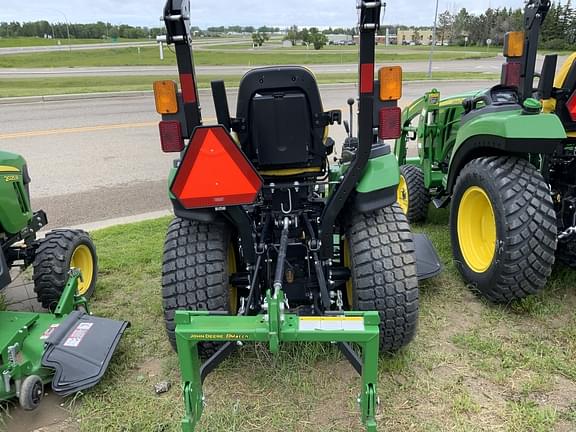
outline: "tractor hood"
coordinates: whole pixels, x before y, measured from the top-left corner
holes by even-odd
[[[9,172],[16,173],[16,172],[21,173],[26,163],[23,157],[17,154],[12,153],[3,151],[0,151],[0,173],[5,173]]]

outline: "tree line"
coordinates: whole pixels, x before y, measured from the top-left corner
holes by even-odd
[[[453,45],[469,45],[484,46],[489,42],[493,45],[503,45],[505,32],[523,30],[523,10],[508,8],[490,8],[480,15],[473,14],[463,7],[458,12],[444,11],[438,16],[437,39],[442,45],[446,41]],[[124,38],[130,39],[153,38],[163,33],[163,29],[124,25],[114,25],[102,22],[87,24],[50,23],[46,21],[34,22],[0,22],[0,37],[40,37],[67,38],[69,29],[71,38],[89,39]],[[576,45],[576,10],[572,5],[572,0],[558,0],[553,3],[542,30],[541,47],[547,49],[573,49]],[[293,26],[285,31],[286,35],[285,39],[294,43],[301,42],[319,49],[327,43],[326,34],[356,35],[356,28],[329,28],[321,30],[317,28],[300,28]],[[266,41],[270,34],[280,32],[281,28],[264,26],[258,28],[251,26],[219,26],[202,30],[196,26],[191,29],[198,35],[215,36],[230,33],[252,34],[255,44],[260,45]],[[404,30],[410,27],[402,25],[386,25],[379,30],[382,36],[388,32],[393,35],[399,30]]]
[[[100,22],[88,24],[57,23],[53,23],[43,20],[44,21],[26,22],[22,23],[18,22],[0,22],[0,37],[38,37],[40,38],[49,37],[57,39],[66,39],[70,32],[70,37],[80,39],[98,39],[115,38],[138,39],[146,38],[150,37],[154,38],[158,35],[163,33],[163,29],[159,28],[153,28],[124,25],[115,25],[108,23]]]
[[[481,46],[486,45],[488,41],[496,45],[503,45],[505,32],[524,30],[523,15],[523,9],[502,8],[496,9],[489,8],[483,14],[477,15],[471,14],[464,8],[454,14],[447,10],[440,14],[438,18],[438,29],[437,38],[439,42],[449,41],[453,44],[462,45],[468,44]],[[576,45],[576,11],[571,4],[571,0],[563,2],[558,1],[553,3],[543,26],[541,34],[541,47],[545,49],[570,49]]]

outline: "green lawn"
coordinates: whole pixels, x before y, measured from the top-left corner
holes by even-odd
[[[421,286],[421,318],[418,336],[410,346],[395,356],[381,358],[379,392],[382,403],[378,417],[380,430],[429,432],[452,431],[495,431],[518,432],[572,431],[576,429],[576,292],[574,273],[559,265],[546,291],[540,295],[508,307],[492,306],[474,296],[462,283],[451,261],[447,210],[432,210],[429,225],[414,227],[430,235],[446,267],[443,275]],[[94,314],[131,320],[132,325],[122,342],[103,383],[87,394],[65,402],[81,431],[149,431],[176,432],[183,412],[176,355],[170,350],[164,334],[160,293],[160,279],[162,244],[169,218],[113,228],[93,233],[100,255],[100,275],[97,293],[92,304]],[[223,365],[206,383],[207,407],[199,431],[337,431],[360,430],[356,400],[359,382],[351,368],[331,346],[310,344],[303,346],[284,346],[280,357],[272,357],[264,347],[249,345]],[[166,379],[174,384],[166,395],[156,396],[152,390],[153,384]]]
[[[159,50],[155,47],[139,48],[105,49],[88,51],[56,52],[8,55],[0,56],[0,68],[73,67],[126,66],[149,65],[169,65],[176,64],[175,56],[170,50],[165,50],[166,56],[164,61],[159,60]],[[209,66],[228,65],[323,64],[355,63],[359,60],[356,51],[339,52],[334,50],[304,51],[296,47],[292,49],[259,51],[255,50],[230,50],[224,53],[216,50],[196,50],[195,55],[196,64]],[[428,52],[415,50],[391,51],[377,51],[377,62],[428,60]],[[461,52],[438,52],[435,56],[435,60],[449,60],[492,57],[491,53]]]
[[[177,77],[157,76],[119,76],[117,77],[92,77],[88,78],[78,77],[52,78],[0,79],[0,97],[39,96],[62,94],[94,93],[105,92],[151,90],[153,81],[164,79],[177,79]],[[452,73],[434,72],[433,80],[453,80],[458,79],[465,80],[488,79],[495,80],[499,77],[495,74],[489,74],[473,72],[467,73]],[[352,83],[357,81],[357,74],[322,74],[317,76],[319,84]],[[199,88],[209,88],[211,80],[222,79],[222,77],[209,75],[201,75],[198,79]],[[404,74],[405,81],[422,80],[427,79],[427,73],[413,73],[409,72]],[[228,87],[237,87],[241,78],[240,76],[224,76],[225,81]]]

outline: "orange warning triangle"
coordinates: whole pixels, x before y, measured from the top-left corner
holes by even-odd
[[[262,186],[262,180],[236,144],[224,128],[220,126],[196,128],[178,170],[171,187],[172,192],[184,207],[188,209],[249,204],[253,203]]]

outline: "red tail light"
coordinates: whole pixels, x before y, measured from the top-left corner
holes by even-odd
[[[255,170],[225,129],[221,125],[212,127],[200,127],[196,128],[184,155],[170,190],[186,209],[241,205],[254,203],[262,185],[262,180]]]
[[[185,148],[184,140],[182,136],[181,124],[177,121],[161,121],[159,124],[160,135],[162,150],[167,153],[174,152],[180,152]]]
[[[521,63],[519,62],[509,62],[503,65],[503,77],[502,82],[505,86],[514,87],[520,87]]]
[[[381,109],[379,113],[379,138],[382,140],[391,139],[395,139],[400,138],[401,134],[401,109],[398,107],[387,107]]]
[[[576,92],[572,94],[566,105],[572,121],[576,122]]]

